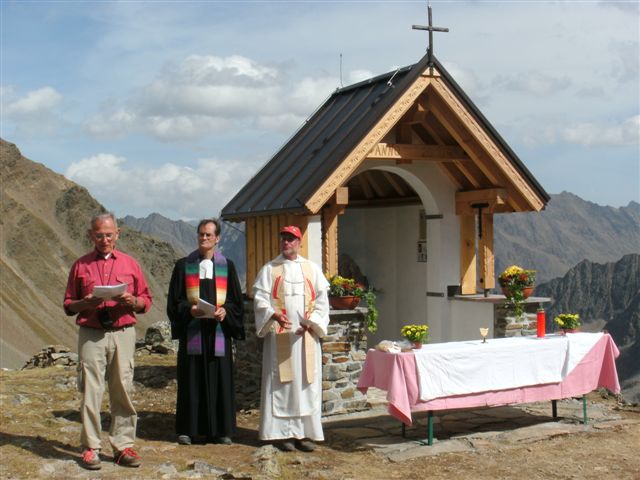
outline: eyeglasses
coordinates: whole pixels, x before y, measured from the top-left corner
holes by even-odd
[[[281,241],[285,242],[292,243],[297,240],[299,240],[297,237],[293,236],[281,236]]]
[[[113,233],[105,233],[107,234],[99,233],[94,233],[93,236],[96,240],[101,240],[106,238],[108,240],[112,240],[115,236],[117,234]]]

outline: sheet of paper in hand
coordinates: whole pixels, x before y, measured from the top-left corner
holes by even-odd
[[[198,301],[197,308],[205,313],[198,318],[214,318],[214,314],[217,308],[215,305],[209,303],[202,299],[198,299]]]
[[[127,288],[127,283],[117,285],[101,286],[95,286],[92,293],[96,297],[107,299],[113,298],[126,292]]]

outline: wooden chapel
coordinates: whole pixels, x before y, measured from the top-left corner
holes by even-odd
[[[247,272],[246,283],[248,295],[260,266],[279,254],[278,233],[282,226],[295,223],[303,230],[302,255],[318,262],[329,276],[338,273],[338,256],[345,252],[355,259],[374,286],[380,289],[381,326],[387,317],[390,327],[381,331],[388,336],[402,324],[429,322],[437,340],[453,340],[465,335],[450,325],[474,313],[447,304],[453,297],[483,295],[495,287],[493,228],[494,215],[542,210],[550,198],[509,146],[430,51],[418,63],[336,90],[222,210],[223,220],[245,223]]]

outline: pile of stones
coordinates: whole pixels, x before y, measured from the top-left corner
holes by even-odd
[[[72,352],[69,347],[58,345],[50,345],[45,347],[26,362],[22,369],[26,369],[41,368],[53,366],[75,366],[78,362],[78,355]]]

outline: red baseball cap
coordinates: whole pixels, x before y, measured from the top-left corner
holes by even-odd
[[[293,225],[292,225],[281,227],[280,234],[284,233],[288,233],[293,235],[299,239],[302,240],[302,235],[301,231],[298,227]]]

